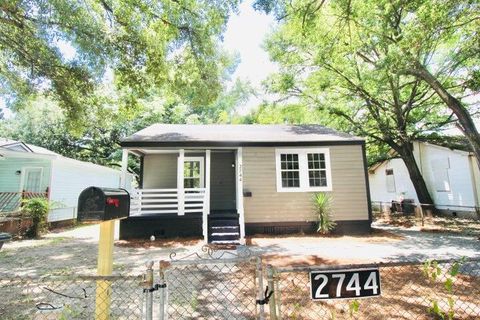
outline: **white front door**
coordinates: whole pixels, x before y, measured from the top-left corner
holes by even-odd
[[[204,163],[204,157],[184,157],[184,188],[205,188]]]

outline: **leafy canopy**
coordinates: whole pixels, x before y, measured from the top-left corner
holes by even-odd
[[[227,66],[231,65],[231,59],[218,48],[218,42],[230,13],[237,8],[238,0],[159,0],[155,1],[137,0],[84,0],[80,1],[60,0],[4,0],[0,5],[0,95],[13,109],[18,109],[33,94],[38,92],[47,94],[57,101],[69,119],[83,119],[92,106],[102,106],[103,99],[98,90],[99,84],[112,78],[117,88],[123,89],[124,103],[127,107],[137,106],[136,101],[154,92],[176,96],[194,107],[214,102],[222,89],[222,77]]]

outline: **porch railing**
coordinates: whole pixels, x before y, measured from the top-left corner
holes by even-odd
[[[135,216],[157,214],[179,214],[181,204],[178,189],[137,189],[132,191],[131,211],[130,215]],[[205,188],[185,188],[183,198],[184,199],[183,203],[184,213],[203,213],[205,206]]]
[[[22,192],[0,192],[0,212],[13,212],[18,211],[21,207],[23,200],[41,197],[44,198],[48,198],[48,192],[29,192],[26,191]]]

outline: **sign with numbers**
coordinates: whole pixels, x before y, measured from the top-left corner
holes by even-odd
[[[359,298],[379,296],[381,293],[380,276],[378,268],[371,268],[367,269],[334,270],[328,271],[310,271],[311,297],[314,300],[337,299]]]

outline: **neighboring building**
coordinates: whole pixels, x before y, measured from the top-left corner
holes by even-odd
[[[315,232],[317,223],[312,197],[315,192],[327,192],[333,197],[332,214],[339,232],[350,233],[364,233],[370,230],[371,216],[369,209],[368,183],[363,139],[342,133],[317,125],[172,125],[156,124],[138,132],[122,141],[124,169],[129,154],[139,157],[141,162],[140,187],[130,218],[120,221],[120,238],[148,237],[203,236],[206,241],[218,243],[243,241],[245,234],[266,233]]]
[[[429,191],[438,210],[458,215],[475,216],[475,211],[480,209],[480,175],[475,156],[466,150],[451,149],[447,147],[416,140],[413,144],[415,158]],[[399,201],[403,199],[412,199],[418,204],[418,199],[404,162],[400,158],[396,158],[375,164],[369,170],[370,189],[372,202],[384,202]]]
[[[121,171],[102,166],[65,157],[46,149],[16,141],[0,138],[0,212],[17,211],[21,205],[22,199],[36,197],[47,197],[52,202],[52,208],[48,217],[48,222],[76,219],[78,196],[83,189],[90,186],[120,187]],[[126,175],[126,186],[130,186],[131,180],[131,175]]]

